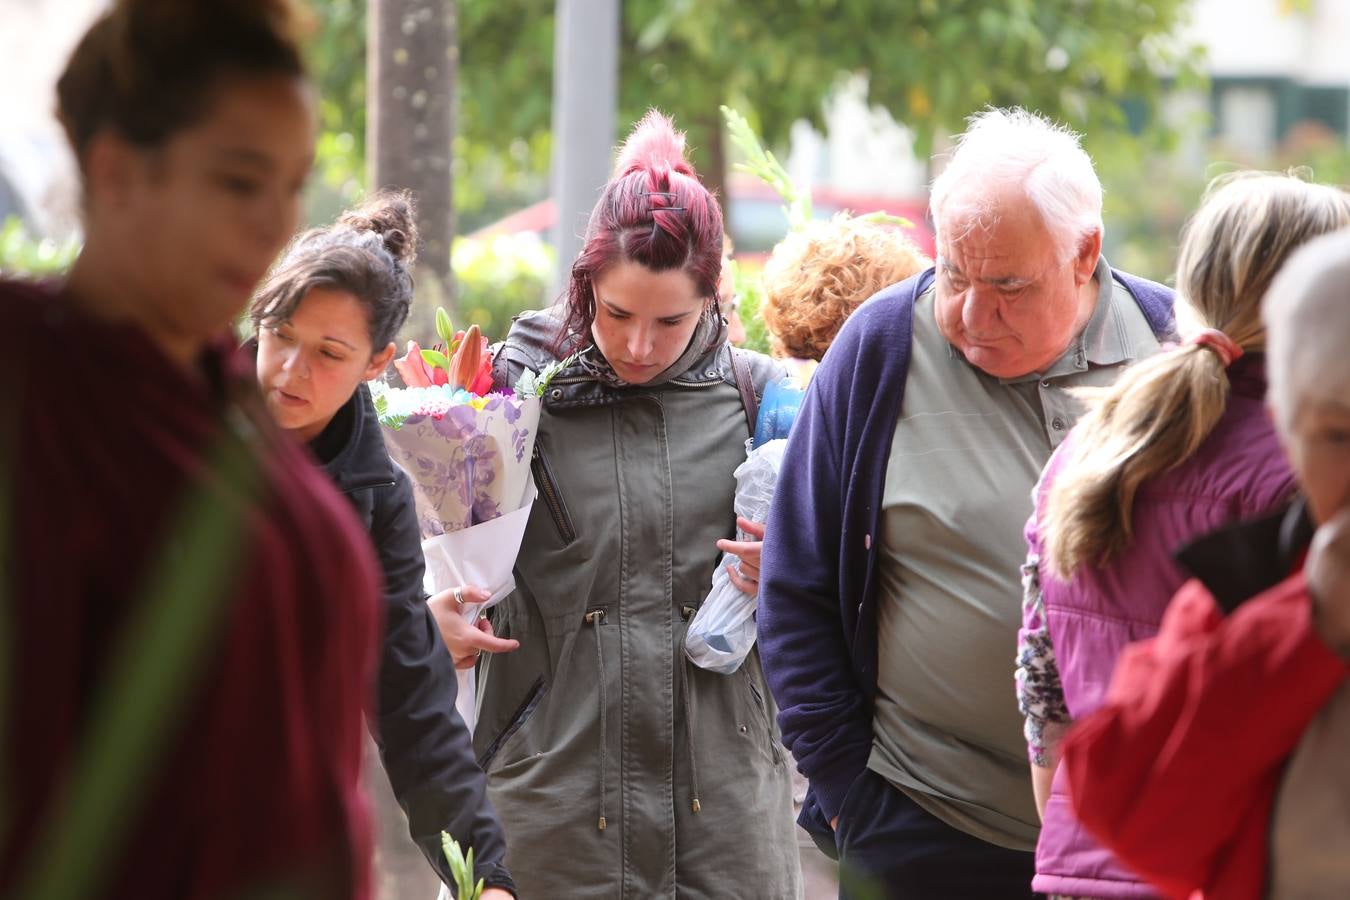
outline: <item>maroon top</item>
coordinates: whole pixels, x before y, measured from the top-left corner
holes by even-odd
[[[200,360],[206,379],[191,379],[135,327],[94,322],[70,308],[56,287],[0,281],[0,471],[13,497],[0,595],[11,631],[0,761],[7,821],[0,825],[0,896],[14,890],[52,826],[101,689],[113,681],[110,663],[161,559],[194,552],[179,510],[194,495],[243,518],[239,545],[228,565],[219,617],[190,664],[174,674],[184,690],[176,705],[165,704],[166,727],[142,755],[146,779],[100,841],[110,854],[95,880],[97,897],[212,898],[286,886],[302,896],[369,897],[370,838],[367,808],[359,790],[361,713],[370,687],[380,624],[377,571],[365,532],[320,471],[268,420],[251,375],[223,336]],[[252,491],[214,465],[211,456],[227,442],[255,464],[262,485]],[[229,544],[212,538],[208,554]]]

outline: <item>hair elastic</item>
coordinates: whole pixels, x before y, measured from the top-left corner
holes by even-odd
[[[1229,366],[1244,355],[1244,351],[1228,336],[1219,329],[1203,329],[1185,342],[1210,349],[1219,357],[1225,368]]]

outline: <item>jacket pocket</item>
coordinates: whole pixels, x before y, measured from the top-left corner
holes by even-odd
[[[540,676],[535,681],[523,700],[512,716],[507,725],[492,741],[478,758],[477,762],[480,769],[486,772],[490,764],[510,738],[520,731],[535,711],[547,692],[547,687],[544,677]]]
[[[751,704],[757,714],[764,742],[768,753],[775,765],[782,765],[784,758],[784,749],[779,742],[771,713],[766,702],[763,691],[756,684],[750,673],[743,666],[742,670],[750,697]]]
[[[889,784],[877,785],[873,783],[875,778],[870,769],[865,768],[854,777],[840,802],[834,834],[836,850],[841,853],[861,834],[867,832],[872,824],[865,798],[877,796],[893,789]]]
[[[575,529],[550,466],[538,443],[536,443],[531,465],[534,477],[541,497],[544,501],[564,546],[569,545],[576,539]]]

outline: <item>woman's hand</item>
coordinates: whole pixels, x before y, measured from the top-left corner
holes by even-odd
[[[479,896],[481,900],[515,900],[515,896],[511,893],[501,888],[490,887],[485,889]]]
[[[1315,620],[1318,632],[1325,642],[1344,658],[1350,661],[1350,509],[1344,509],[1320,526],[1315,534],[1305,566],[1306,579],[1313,598]]]
[[[734,565],[727,565],[730,580],[737,589],[750,596],[757,596],[759,585],[762,542],[765,535],[765,525],[737,516],[738,529],[758,539],[746,541],[719,540],[716,546],[722,551],[736,556],[740,559],[739,573]]]
[[[459,591],[464,604],[484,603],[491,597],[487,591],[479,587],[466,585],[459,588],[448,589],[430,597],[427,601],[435,619],[443,641],[452,658],[456,669],[467,669],[473,666],[481,652],[502,653],[513,651],[519,647],[519,642],[513,639],[503,639],[495,636],[490,621],[481,617],[474,623],[467,622],[462,612],[463,607],[456,595]]]

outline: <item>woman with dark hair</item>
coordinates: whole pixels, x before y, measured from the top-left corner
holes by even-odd
[[[415,254],[416,228],[410,200],[390,192],[342,215],[334,226],[307,231],[294,239],[255,298],[249,313],[255,329],[256,371],[266,405],[279,425],[308,446],[370,533],[384,575],[385,621],[372,727],[391,786],[407,816],[411,835],[446,884],[452,880],[441,845],[442,830],[475,852],[475,877],[485,880],[484,900],[510,897],[511,879],[501,863],[506,844],[486,795],[484,779],[475,762],[467,728],[455,710],[456,682],[452,661],[442,643],[423,591],[424,562],[410,479],[389,457],[365,382],[381,375],[395,352],[394,338],[406,319],[413,299],[412,260]]]
[[[757,544],[730,541],[734,475],[753,427],[755,395],[782,371],[764,356],[731,350],[717,305],[723,222],[717,204],[683,156],[683,139],[666,118],[652,112],[633,131],[591,216],[583,249],[574,264],[565,306],[520,317],[494,360],[497,384],[511,385],[522,372],[570,358],[545,395],[533,466],[539,491],[516,565],[516,590],[491,612],[498,635],[520,640],[518,651],[482,659],[475,744],[511,843],[507,858],[524,897],[795,897],[801,890],[792,820],[790,771],[756,652],[730,677],[695,668],[682,653],[688,622],[708,592],[721,545],[741,554],[744,584],[757,575]]]
[[[63,284],[1,283],[0,392],[0,620],[4,625],[3,735],[0,740],[5,820],[0,835],[0,895],[195,898],[276,895],[364,898],[369,891],[369,818],[359,788],[362,702],[370,685],[378,629],[377,574],[369,543],[349,507],[267,415],[229,328],[293,229],[314,146],[313,107],[297,41],[295,12],[282,0],[120,0],[84,34],[58,83],[58,111],[81,167],[86,245]]]

